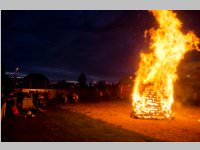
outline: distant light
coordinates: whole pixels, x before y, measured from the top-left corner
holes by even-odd
[[[5,72],[5,74],[12,78],[14,78],[14,75],[16,75],[16,72]],[[18,73],[16,77],[17,78],[24,78],[27,74],[22,73]]]
[[[68,80],[64,81],[67,83],[74,83],[74,84],[78,83],[78,81]]]

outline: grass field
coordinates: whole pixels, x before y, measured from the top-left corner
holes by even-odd
[[[92,103],[68,104],[65,105],[49,106],[45,113],[36,114],[36,118],[25,118],[21,117],[15,118],[7,118],[1,122],[1,141],[49,141],[58,141],[62,142],[67,141],[200,141],[200,112],[199,108],[194,108],[188,107],[183,108],[179,105],[176,105],[175,110],[175,120],[144,120],[134,119],[130,117],[131,105],[127,102],[119,101],[107,101]]]
[[[47,141],[52,142],[80,141],[153,141],[157,140],[144,135],[128,131],[117,126],[104,122],[100,120],[91,118],[79,113],[72,112],[68,110],[61,109],[57,107],[49,107],[46,113],[41,114],[37,114],[36,118],[26,118],[26,119],[22,117],[18,118],[8,118],[2,122],[1,133],[1,142],[10,141],[16,141],[23,142],[27,141],[31,142],[38,141],[43,142]]]
[[[135,132],[154,139],[164,141],[200,141],[200,107],[195,107],[183,106],[177,102],[173,106],[173,111],[175,115],[175,119],[171,120],[148,120],[134,119],[130,117],[131,106],[128,102],[119,100],[117,101],[111,101],[95,103],[84,104],[72,105],[68,105],[61,107],[64,109],[83,114],[91,118],[100,120],[109,123],[127,130],[131,132]]]

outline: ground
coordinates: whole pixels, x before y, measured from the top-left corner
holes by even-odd
[[[193,107],[183,106],[179,104],[174,105],[175,119],[171,120],[146,120],[134,119],[130,117],[131,107],[130,102],[119,100],[114,100],[110,101],[105,101],[93,103],[67,104],[63,105],[49,106],[48,107],[46,112],[38,114],[33,118],[25,118],[21,117],[15,118],[8,118],[2,121],[1,126],[1,141],[200,141],[200,111],[199,107]]]

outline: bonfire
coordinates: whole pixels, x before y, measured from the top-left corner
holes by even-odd
[[[195,50],[199,50],[199,46],[200,40],[192,31],[185,33],[181,31],[182,26],[182,22],[178,19],[176,13],[172,11],[166,10],[151,10],[150,13],[152,13],[158,23],[158,27],[147,30],[144,33],[145,38],[150,37],[149,44],[148,52],[144,53],[141,53],[140,57],[139,68],[136,73],[132,97],[132,105],[133,109],[132,114],[135,118],[154,119],[159,119],[172,118],[173,115],[172,110],[172,105],[174,101],[174,96],[173,98],[174,90],[174,82],[177,78],[177,67],[184,56],[188,51]]]

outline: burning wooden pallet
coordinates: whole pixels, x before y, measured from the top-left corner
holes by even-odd
[[[151,90],[148,88],[147,87],[143,93],[143,96],[141,101],[137,103],[137,107],[136,105],[134,109],[133,107],[133,112],[131,113],[131,117],[145,119],[159,119],[172,118],[172,114],[170,112],[166,112],[163,108],[162,100],[161,91],[155,91]]]

